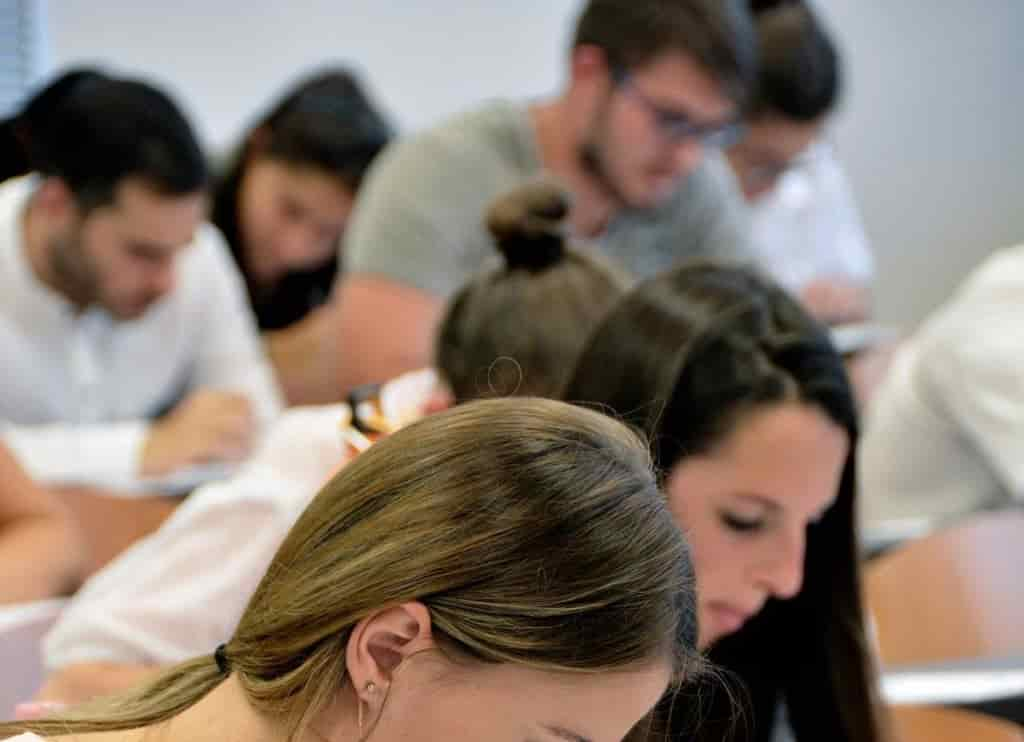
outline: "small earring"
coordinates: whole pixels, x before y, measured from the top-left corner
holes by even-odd
[[[360,739],[362,739],[364,729],[363,700],[357,693],[357,720]],[[371,681],[364,686],[364,692],[370,695],[376,695],[377,686]]]

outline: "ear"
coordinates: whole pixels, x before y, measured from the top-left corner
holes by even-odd
[[[77,216],[77,204],[74,194],[63,179],[56,177],[47,177],[41,183],[35,194],[35,202],[43,211],[51,222],[61,222]]]
[[[611,71],[606,53],[602,48],[592,45],[579,45],[572,50],[570,60],[570,74],[571,84],[573,88],[581,87],[590,88],[607,86],[611,84]]]
[[[378,707],[392,682],[395,671],[404,661],[414,654],[434,647],[430,614],[422,603],[410,602],[381,611],[360,621],[353,630],[346,649],[346,668],[358,700],[368,703],[372,707]]]

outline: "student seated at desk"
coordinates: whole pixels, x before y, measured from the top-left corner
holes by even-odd
[[[76,701],[119,689],[156,669],[211,650],[230,636],[252,592],[290,526],[327,476],[352,455],[342,444],[340,427],[350,419],[345,404],[288,409],[273,426],[261,447],[232,479],[197,489],[163,527],[84,585],[45,642],[45,660],[51,675],[40,697],[57,701]],[[442,324],[437,347],[437,371],[443,383],[442,405],[497,394],[556,395],[564,384],[589,333],[626,289],[627,280],[579,247],[564,244],[563,225],[567,207],[566,195],[548,183],[529,184],[497,201],[488,220],[505,263],[469,282],[453,301]],[[410,385],[424,407],[437,397],[418,378]],[[400,379],[389,386],[406,386],[408,379]],[[407,409],[419,406],[415,401],[401,405]]]
[[[86,558],[82,541],[73,518],[62,507],[58,499],[32,482],[4,446],[0,443],[0,603],[25,602],[69,594],[77,586],[83,575]]]
[[[740,3],[717,0],[590,0],[583,4],[567,64],[568,81],[563,91],[545,101],[495,101],[390,146],[374,163],[359,194],[346,235],[345,268],[330,302],[335,346],[332,363],[320,364],[324,402],[361,384],[378,382],[431,363],[434,337],[448,299],[488,262],[493,250],[480,216],[500,194],[546,172],[560,179],[573,195],[568,224],[575,234],[593,240],[593,247],[630,273],[647,277],[690,256],[748,257],[745,210],[719,150],[739,133],[739,111],[754,74],[756,52],[749,15]]]
[[[304,402],[302,375],[309,364],[309,355],[327,351],[331,338],[323,335],[330,327],[320,311],[345,260],[339,249],[352,205],[367,168],[392,137],[392,129],[352,73],[342,68],[329,68],[303,79],[247,132],[232,163],[214,191],[211,221],[222,231],[245,282],[247,291],[279,380],[292,404]]]
[[[758,266],[801,299],[814,315],[831,325],[862,321],[870,315],[870,287],[875,266],[851,189],[832,147],[822,138],[842,93],[843,76],[840,55],[822,22],[805,0],[752,0],[760,51],[759,83],[748,113],[746,135],[727,152],[742,191],[751,206],[752,243]]]
[[[44,720],[0,724],[0,738],[21,732],[56,737],[102,733],[109,742],[129,742],[155,735],[169,742],[293,742],[414,739],[455,741],[588,740],[603,742],[646,738],[644,717],[666,691],[699,675],[703,663],[696,651],[693,578],[687,547],[659,491],[645,446],[632,432],[604,415],[550,400],[517,398],[473,402],[429,417],[385,439],[360,456],[322,489],[289,532],[231,635],[215,650],[171,668],[152,683],[88,708]]]
[[[247,455],[260,428],[279,411],[279,395],[236,270],[216,229],[203,222],[207,170],[193,131],[172,100],[143,82],[98,76],[76,84],[49,118],[34,173],[0,185],[0,350],[4,358],[4,383],[0,391],[0,435],[32,477],[44,483],[97,485],[119,490],[140,487],[144,479],[171,474],[191,466],[236,461]]]
[[[931,527],[956,520],[978,510],[1018,506],[1024,503],[1024,458],[1021,454],[1024,435],[1024,335],[1019,331],[1024,301],[1024,244],[995,252],[968,277],[950,299],[932,315],[898,351],[891,370],[869,414],[859,461],[862,486],[862,518],[868,527],[899,519],[931,521]]]
[[[756,742],[773,740],[875,742],[885,739],[876,706],[877,683],[864,624],[854,523],[854,456],[857,438],[857,409],[842,361],[823,327],[780,288],[746,269],[698,262],[642,283],[621,300],[593,333],[562,398],[606,410],[640,429],[648,438],[674,515],[692,544],[697,581],[700,643],[713,661],[742,682],[752,701],[751,713],[740,723]],[[694,731],[674,715],[671,739],[719,741],[728,736],[716,721],[732,720],[728,695],[712,695],[706,723]]]

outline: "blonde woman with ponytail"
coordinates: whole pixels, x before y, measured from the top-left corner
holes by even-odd
[[[170,668],[149,685],[58,718],[0,725],[0,738],[25,732],[24,740],[65,739],[125,742],[148,739],[164,742],[390,742],[420,740],[511,742],[618,742],[638,724],[670,686],[699,672],[692,573],[686,546],[658,490],[645,446],[621,424],[594,412],[539,398],[474,402],[429,417],[376,444],[330,481],[313,500],[280,547],[230,639],[215,652]]]

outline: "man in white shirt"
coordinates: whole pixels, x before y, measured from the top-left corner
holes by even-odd
[[[870,313],[869,287],[874,271],[873,260],[850,188],[831,147],[821,137],[841,95],[841,58],[826,29],[805,3],[776,3],[756,12],[755,19],[761,56],[758,91],[748,113],[747,135],[727,152],[740,187],[751,208],[752,243],[756,262],[770,276],[803,300],[808,309],[825,322],[836,324],[864,321]]]
[[[217,231],[204,222],[207,169],[194,132],[169,98],[144,83],[101,76],[80,84],[56,112],[45,133],[44,161],[33,163],[38,172],[0,185],[0,348],[6,370],[0,391],[2,438],[32,476],[46,483],[95,485],[125,490],[192,466],[233,462],[246,455],[260,426],[280,410],[279,393],[263,352],[239,276]]]
[[[897,519],[927,519],[945,523],[982,509],[1024,504],[1024,335],[1020,328],[1024,307],[1024,245],[997,252],[977,269],[944,307],[940,308],[901,348],[867,418],[859,453],[859,478],[863,521],[870,526]]]

